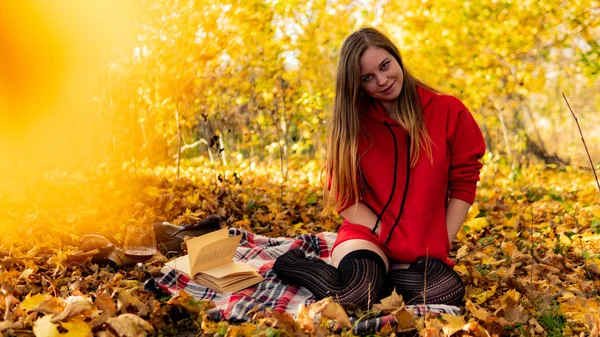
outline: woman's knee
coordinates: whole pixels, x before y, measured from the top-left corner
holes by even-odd
[[[380,296],[385,289],[385,284],[386,266],[384,260],[376,253],[372,251],[364,249],[354,251],[346,255],[340,262],[338,269],[342,278],[342,282],[345,286],[343,291],[344,293],[342,297],[346,299],[352,299],[352,302],[360,307],[365,309],[374,303],[379,300]]]
[[[395,269],[390,271],[387,276],[388,286],[395,289],[398,293],[403,294],[404,300],[408,303],[418,303],[459,305],[465,293],[465,287],[460,277],[455,271],[442,261],[437,259],[429,259],[426,261],[419,261],[410,265],[409,269]]]
[[[342,260],[343,260],[350,254],[357,251],[364,250],[368,250],[373,252],[377,254],[385,264],[385,271],[389,270],[389,261],[383,250],[377,245],[367,240],[359,239],[353,239],[342,242],[335,247],[332,253],[332,265],[336,267],[340,266]]]

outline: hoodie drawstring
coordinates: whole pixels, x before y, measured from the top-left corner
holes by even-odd
[[[394,133],[390,126],[387,122],[383,122],[391,134],[393,139],[394,149],[394,174],[393,178],[392,189],[388,200],[380,213],[377,218],[375,225],[372,230],[372,234],[374,234],[383,215],[386,210],[392,201],[395,190],[396,185],[396,181],[397,175],[396,176],[398,162],[398,158],[397,141]]]
[[[407,158],[406,177],[405,188],[404,190],[400,208],[398,215],[391,229],[385,242],[386,247],[387,246],[397,225],[403,213],[404,208],[408,190],[410,178],[410,167],[411,169],[410,156],[411,149],[410,144],[410,134],[407,138]],[[396,175],[396,172],[393,173]]]
[[[378,225],[381,220],[384,213],[389,206],[393,198],[395,190],[397,177],[398,156],[397,143],[396,137],[388,122],[383,122],[392,136],[394,145],[394,173],[393,178],[392,189],[389,197],[387,202],[383,208],[378,216],[374,228],[371,230],[374,235]],[[394,230],[398,224],[403,212],[407,195],[409,185],[410,177],[410,149],[411,151],[410,142],[410,135],[408,135],[407,140],[407,154],[406,181],[402,199],[400,207],[399,213],[391,229],[385,242],[386,247],[390,241]]]

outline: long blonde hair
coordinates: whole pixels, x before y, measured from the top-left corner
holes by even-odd
[[[403,64],[400,54],[396,46],[382,33],[372,27],[364,27],[349,36],[343,43],[338,64],[336,83],[336,93],[334,107],[327,134],[327,146],[326,179],[327,183],[324,189],[324,213],[339,209],[343,205],[358,203],[360,176],[358,146],[359,133],[361,129],[359,118],[359,106],[364,106],[373,98],[361,96],[360,71],[360,58],[366,49],[370,46],[386,49],[397,60],[404,73],[402,89],[391,114],[409,133],[411,142],[411,167],[417,164],[422,146],[431,161],[431,140],[426,128],[417,90],[418,85],[436,92],[436,91],[415,78]]]

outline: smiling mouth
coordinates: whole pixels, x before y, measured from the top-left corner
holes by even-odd
[[[381,93],[385,93],[391,89],[395,83],[395,82],[396,81],[392,82],[392,84],[385,89],[381,91]]]

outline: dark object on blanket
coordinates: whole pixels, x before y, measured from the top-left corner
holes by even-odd
[[[203,220],[195,224],[189,225],[184,227],[170,224],[166,222],[156,223],[153,226],[158,247],[167,251],[182,251],[181,245],[185,236],[194,237],[204,235],[204,234],[218,230],[222,228],[222,223],[224,220],[220,215],[209,215]]]
[[[110,265],[124,267],[135,265],[136,262],[126,256],[121,248],[117,247],[113,242],[104,236],[99,234],[86,234],[79,239],[79,248],[86,253],[93,253],[92,262],[103,265]]]

